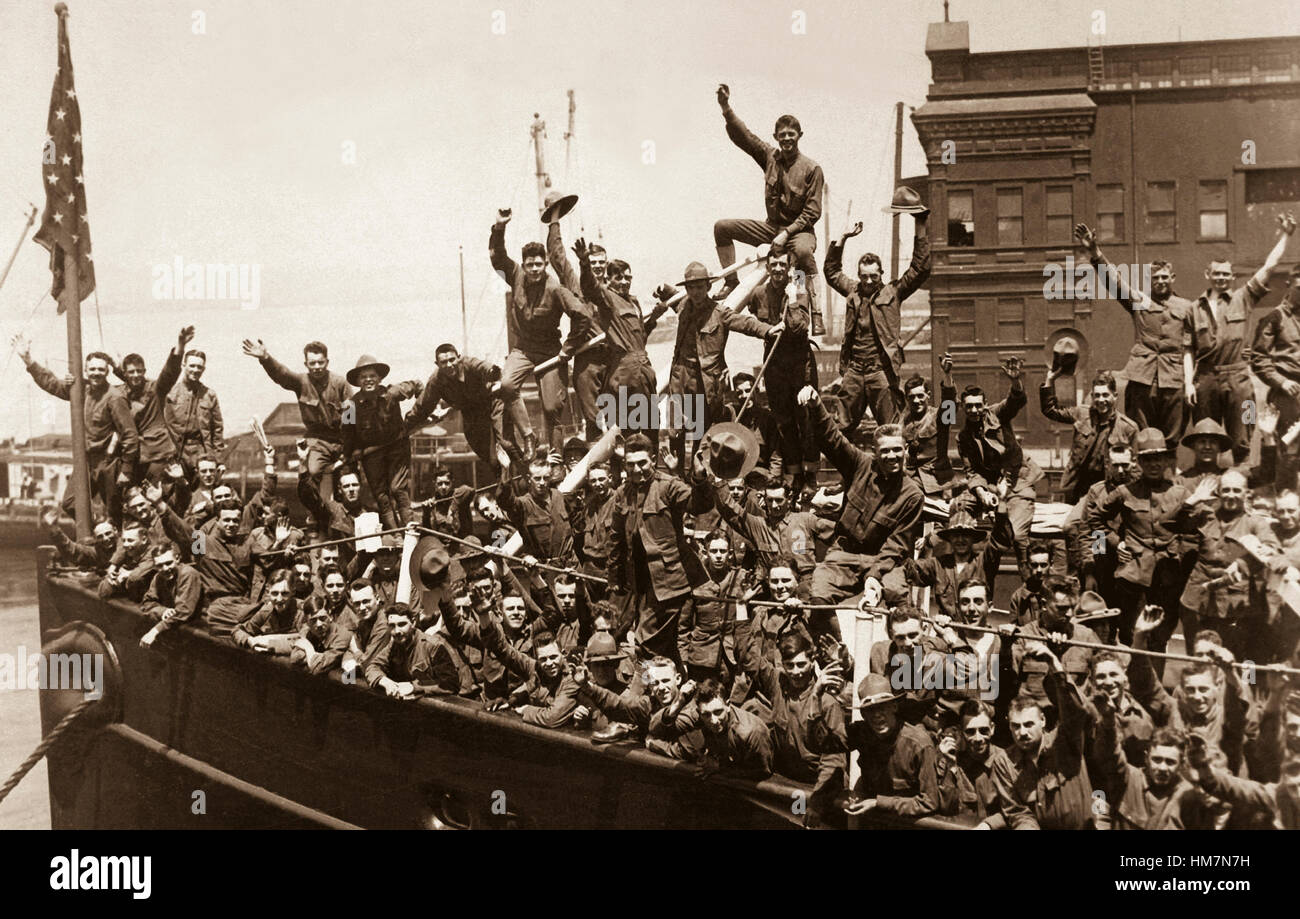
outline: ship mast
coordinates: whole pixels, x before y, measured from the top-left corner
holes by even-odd
[[[576,107],[574,90],[570,89],[567,93],[568,101],[568,118],[567,129],[564,135],[565,145],[565,169],[564,178],[566,185],[570,180],[570,164],[571,142],[574,135],[574,128]]]
[[[890,194],[900,186],[902,178],[903,112],[904,102],[898,101],[895,108],[896,124],[895,137],[894,178]],[[891,271],[890,278],[896,279],[899,275],[900,245],[900,232],[901,214],[893,213],[891,220],[892,224],[891,237]]]
[[[546,135],[545,123],[540,117],[539,113],[534,113],[534,121],[531,126],[530,131],[534,148],[536,168],[538,215],[542,211],[547,190],[551,187],[551,181],[545,166],[544,142]],[[541,230],[546,231],[544,225]]]

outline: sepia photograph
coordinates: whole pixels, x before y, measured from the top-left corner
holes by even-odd
[[[929,833],[962,830],[1260,830],[1300,827],[1300,8],[1288,0],[755,0],[746,3],[606,0],[3,0],[0,4],[0,387],[0,821],[0,830],[60,830],[35,886],[150,898],[150,862],[177,846],[166,832],[96,838],[89,830],[856,830]],[[1223,847],[1131,843],[1088,864],[1097,891],[1249,892],[1252,833]],[[1000,835],[996,857],[1047,864],[1035,838]]]

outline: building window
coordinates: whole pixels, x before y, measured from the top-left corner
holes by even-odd
[[[1103,62],[1104,72],[1105,79],[1111,80],[1128,79],[1132,74],[1132,62],[1125,60],[1109,60]]]
[[[1218,57],[1218,69],[1223,72],[1234,72],[1239,73],[1244,72],[1248,73],[1251,68],[1251,59],[1249,54],[1240,54],[1236,55],[1226,55]]]
[[[999,189],[997,193],[997,246],[1023,246],[1023,195],[1021,189]]]
[[[1176,217],[1175,200],[1176,182],[1147,182],[1146,190],[1145,238],[1149,242],[1176,242]]]
[[[1199,229],[1200,239],[1226,239],[1228,235],[1227,223],[1228,203],[1227,181],[1219,180],[1200,181],[1198,195]]]
[[[1098,185],[1097,190],[1097,205],[1098,241],[1102,243],[1115,243],[1124,241],[1125,218],[1124,213],[1124,190],[1122,185],[1115,184],[1111,185]]]
[[[947,195],[948,207],[948,246],[974,247],[975,243],[973,208],[973,190],[949,190]]]
[[[1181,58],[1179,62],[1179,72],[1186,75],[1197,74],[1207,74],[1211,72],[1211,59],[1208,57],[1189,57],[1187,58]]]
[[[1285,71],[1290,69],[1290,62],[1288,53],[1284,52],[1278,52],[1276,53],[1267,53],[1259,55],[1258,60],[1258,66],[1259,70],[1269,72],[1276,72]]]
[[[1245,204],[1276,203],[1287,203],[1300,202],[1300,168],[1286,168],[1250,170],[1245,173]]]
[[[999,298],[997,305],[998,314],[997,337],[998,343],[1009,344],[1023,344],[1025,340],[1025,306],[1023,298]]]
[[[1069,186],[1048,186],[1046,198],[1046,221],[1047,243],[1052,244],[1070,244],[1072,237],[1073,215],[1073,189]]]
[[[1172,73],[1172,59],[1146,59],[1138,61],[1138,71],[1140,76],[1157,76],[1168,75]]]

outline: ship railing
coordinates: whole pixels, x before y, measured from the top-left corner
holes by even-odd
[[[573,728],[552,729],[526,724],[506,714],[486,711],[480,703],[450,695],[428,695],[412,700],[389,699],[360,680],[345,681],[340,670],[324,674],[311,674],[282,657],[272,657],[248,652],[198,626],[184,624],[175,630],[187,639],[215,646],[224,654],[236,654],[250,666],[278,668],[286,679],[317,685],[323,679],[347,691],[354,691],[370,699],[373,704],[390,705],[396,710],[431,708],[507,729],[543,742],[664,771],[675,772],[696,782],[703,781],[729,789],[797,825],[801,818],[793,815],[792,803],[799,798],[810,802],[813,787],[775,774],[760,781],[718,774],[700,780],[695,764],[669,758],[628,741],[604,745],[592,744],[589,733]],[[904,818],[873,811],[859,818],[859,827],[874,829],[968,829],[972,827],[941,817]],[[142,634],[153,622],[134,602],[117,598],[107,602],[140,618]],[[51,572],[51,579],[64,581],[68,586],[95,595],[86,578]],[[53,555],[52,546],[43,550]]]

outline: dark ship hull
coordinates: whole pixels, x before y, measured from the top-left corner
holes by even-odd
[[[354,828],[535,827],[558,828],[794,828],[803,821],[792,804],[806,788],[777,778],[759,783],[697,777],[691,766],[658,757],[631,743],[595,747],[583,733],[538,729],[457,699],[391,700],[367,688],[291,668],[281,659],[253,654],[197,630],[179,628],[148,652],[137,643],[151,623],[132,604],[98,599],[89,580],[49,572],[50,549],[42,549],[38,565],[40,617],[43,637],[79,622],[101,629],[117,658],[119,685],[108,684],[115,721],[83,732],[51,750],[48,768],[53,828]],[[42,692],[42,727],[47,734],[72,703],[64,692]]]

